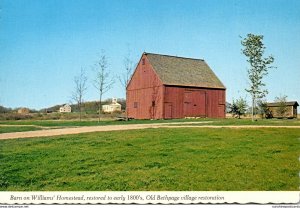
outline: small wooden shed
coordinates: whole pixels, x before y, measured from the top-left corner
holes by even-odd
[[[142,119],[168,119],[190,117],[200,117],[225,118],[225,94],[226,88],[210,68],[204,60],[189,58],[165,55],[149,53],[143,53],[130,81],[127,87],[126,99],[127,113],[129,118]]]
[[[277,118],[297,118],[297,107],[300,105],[296,102],[298,101],[291,101],[287,102],[283,105],[282,104],[282,103],[277,102],[271,103],[267,103],[267,107],[268,107],[270,113],[270,117]],[[278,109],[283,106],[284,106],[286,109],[286,111],[284,115],[280,115],[278,112]]]

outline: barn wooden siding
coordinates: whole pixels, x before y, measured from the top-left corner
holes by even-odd
[[[127,92],[126,107],[129,118],[142,119],[159,119],[163,118],[163,84],[153,69],[146,56],[143,55],[133,75],[134,79],[131,79],[129,85],[128,83]]]
[[[225,90],[221,89],[209,89],[188,87],[166,86],[165,89],[165,94],[164,101],[165,111],[164,118],[172,118],[195,117],[202,117],[221,118],[225,118]]]
[[[131,79],[128,85],[127,90],[126,108],[128,117],[138,119],[166,119],[190,117],[202,117],[221,118],[225,118],[225,101],[226,97],[225,93],[225,89],[199,87],[177,86],[168,85],[164,84],[156,73],[146,55],[143,54]]]

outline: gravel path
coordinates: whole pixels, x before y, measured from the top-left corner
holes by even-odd
[[[0,139],[2,140],[6,139],[27,138],[34,138],[54,136],[76,134],[94,132],[100,132],[111,131],[130,130],[142,129],[153,128],[296,128],[300,128],[300,126],[264,126],[242,125],[236,126],[224,125],[226,126],[207,125],[195,126],[187,125],[187,122],[175,122],[173,123],[166,123],[144,124],[139,124],[117,125],[96,126],[80,127],[65,128],[57,129],[49,129],[32,131],[20,132],[4,133],[0,134]],[[202,124],[209,123],[211,122],[189,122],[189,124]],[[179,126],[183,123],[184,125]]]

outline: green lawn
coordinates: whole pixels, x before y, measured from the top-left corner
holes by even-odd
[[[90,126],[113,125],[121,125],[140,124],[161,123],[165,123],[184,122],[187,124],[190,122],[205,122],[209,121],[211,123],[196,124],[199,125],[273,125],[287,125],[300,126],[300,119],[259,119],[256,121],[252,122],[251,119],[235,119],[231,118],[227,119],[218,119],[202,118],[200,119],[183,119],[161,120],[140,120],[120,121],[116,121],[112,120],[108,121],[88,121],[66,120],[30,120],[8,121],[0,121],[0,126],[1,124],[10,125],[33,125],[43,127],[59,127],[57,128],[63,127],[86,126]]]
[[[47,127],[63,127],[84,126],[114,125],[137,124],[158,123],[167,123],[180,122],[201,121],[209,121],[212,119],[174,119],[170,120],[140,120],[120,121],[116,121],[112,120],[106,121],[99,121],[101,122],[95,121],[87,121],[67,120],[29,120],[9,121],[0,121],[0,126],[1,124],[10,125],[33,125]]]
[[[228,118],[226,119],[215,119],[211,120],[213,121],[212,123],[204,124],[202,125],[257,125],[278,126],[284,125],[293,126],[300,126],[300,119],[258,119],[255,121],[253,123],[251,119],[240,119]]]
[[[0,141],[0,191],[120,191],[126,190],[135,191],[187,191],[232,190],[236,191],[275,190],[298,191],[299,181],[300,129],[278,129],[274,128],[266,129],[199,129],[188,128],[184,129],[151,129],[93,133],[43,138],[6,140]]]
[[[37,127],[33,126],[0,126],[0,133],[18,132],[27,131],[41,130],[42,128]]]
[[[251,119],[211,119],[209,123],[204,123],[206,122],[200,123],[196,123],[190,124],[187,122],[186,122],[182,124],[170,124],[171,126],[173,125],[177,126],[178,125],[184,125],[201,126],[205,125],[205,126],[209,125],[218,126],[240,126],[242,125],[259,126],[300,126],[300,120],[294,119],[264,119],[260,119],[256,121],[252,122]],[[197,120],[200,121],[202,120]]]

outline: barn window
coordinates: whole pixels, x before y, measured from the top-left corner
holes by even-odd
[[[134,102],[134,108],[138,108],[138,103],[136,102]]]
[[[152,107],[155,107],[155,101],[152,101]]]
[[[142,61],[142,65],[145,65],[145,58],[143,58]]]

